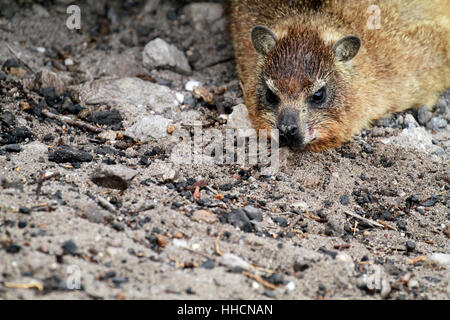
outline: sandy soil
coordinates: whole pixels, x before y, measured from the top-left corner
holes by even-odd
[[[173,163],[171,155],[176,144],[171,136],[140,144],[124,136],[113,143],[98,138],[98,134],[50,119],[40,112],[44,99],[51,112],[67,114],[77,101],[71,92],[81,84],[100,79],[135,77],[164,85],[194,101],[194,106],[179,108],[182,120],[190,111],[207,127],[225,131],[227,114],[242,100],[228,32],[219,30],[194,30],[182,10],[190,1],[162,1],[155,10],[142,15],[143,1],[117,1],[107,7],[104,0],[89,6],[82,0],[82,29],[78,31],[65,28],[67,1],[55,1],[53,5],[29,1],[20,7],[16,1],[6,0],[0,5],[0,66],[10,59],[17,59],[5,43],[20,57],[18,71],[3,70],[0,99],[0,275],[0,299],[387,299],[450,299],[449,216],[448,126],[438,131],[419,128],[434,140],[420,149],[426,142],[403,143],[401,119],[418,113],[413,111],[391,117],[391,124],[380,123],[339,148],[320,153],[294,153],[281,149],[281,167],[277,174],[265,177],[258,166]],[[146,70],[142,63],[142,51],[147,43],[157,36],[175,45],[187,56],[193,71],[189,76],[168,70]],[[119,164],[135,170],[123,190],[98,185],[91,176],[103,165]],[[101,128],[123,132],[131,119],[125,107],[81,104],[79,118],[94,125],[101,121],[89,116],[103,110],[119,110],[119,116],[104,123]],[[44,67],[59,76],[62,94],[45,98],[45,90],[34,85],[37,74]],[[198,80],[211,92],[216,92],[212,105],[191,97],[184,85],[190,80]],[[54,160],[54,152],[63,146],[85,151],[88,158],[59,163]],[[448,101],[444,97],[432,115],[448,114]],[[68,56],[76,63],[73,67],[64,63]],[[173,124],[178,130],[181,121],[174,116]],[[121,179],[109,178],[114,183]]]

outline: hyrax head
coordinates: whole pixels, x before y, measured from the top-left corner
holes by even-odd
[[[266,123],[268,127],[279,129],[281,144],[296,148],[306,149],[317,151],[337,145],[342,142],[344,134],[342,132],[344,117],[349,106],[346,96],[346,84],[349,78],[349,72],[348,65],[358,52],[361,45],[360,39],[355,36],[346,36],[338,41],[326,43],[320,36],[319,32],[310,28],[300,26],[290,29],[279,39],[271,30],[264,26],[257,26],[252,29],[251,38],[254,47],[259,55],[255,96],[257,108],[253,111],[255,117]]]

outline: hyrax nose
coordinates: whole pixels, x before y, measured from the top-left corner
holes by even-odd
[[[299,130],[297,122],[297,116],[296,112],[292,111],[288,109],[289,110],[283,110],[280,117],[277,128],[279,129],[280,133],[281,136],[287,139],[292,139],[299,135]]]

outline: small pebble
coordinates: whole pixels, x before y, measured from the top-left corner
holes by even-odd
[[[67,240],[69,241],[64,242],[61,247],[63,249],[63,253],[72,255],[76,254],[78,248],[76,244],[71,240]]]
[[[406,242],[406,248],[407,252],[411,252],[415,250],[416,249],[416,245],[415,242],[414,242],[410,240],[409,240],[407,241]]]

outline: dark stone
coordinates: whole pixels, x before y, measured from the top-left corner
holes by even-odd
[[[247,206],[243,208],[243,209],[250,220],[258,221],[259,222],[263,221],[263,216],[259,209],[256,208],[252,206]]]
[[[5,134],[0,142],[0,145],[15,144],[25,141],[27,139],[31,139],[32,135],[31,131],[27,128],[23,126],[21,127],[16,127],[10,132]]]
[[[401,230],[405,231],[407,230],[406,226],[407,226],[406,222],[402,220],[398,220],[397,223],[397,227]]]
[[[338,253],[335,251],[325,249],[327,248],[321,247],[319,249],[320,253],[321,252],[327,255],[328,255],[334,259],[336,258],[334,257],[336,257]]]
[[[78,247],[77,246],[72,240],[68,240],[62,244],[63,253],[66,254],[75,255],[77,251]]]
[[[272,219],[273,221],[279,225],[284,228],[288,226],[288,222],[286,218],[282,217],[276,217]]]
[[[294,266],[293,264],[294,271],[299,272],[301,272],[309,268],[310,266],[309,262],[305,260],[302,259],[300,260],[295,261]]]
[[[25,214],[29,214],[31,213],[31,209],[27,207],[20,207],[19,210],[20,213]]]
[[[117,130],[121,127],[123,119],[119,111],[114,109],[113,110],[103,111],[97,111],[92,113],[87,119],[88,121],[97,123],[102,125],[106,125],[112,127],[113,130]]]
[[[90,153],[67,146],[63,146],[49,152],[48,158],[50,162],[51,161],[58,163],[65,163],[86,162],[90,162],[93,160],[93,156]]]
[[[20,245],[12,244],[10,245],[6,248],[6,252],[11,254],[15,254],[19,252],[21,249]]]
[[[204,261],[200,266],[202,268],[209,269],[213,269],[215,267],[215,263],[214,260],[208,259]]]
[[[125,229],[124,225],[120,223],[116,222],[113,222],[111,225],[115,230],[121,232],[119,231],[124,231]]]
[[[273,299],[276,299],[277,296],[276,296],[275,292],[269,290],[265,290],[264,293],[265,296]]]
[[[128,278],[122,277],[117,277],[117,276],[111,279],[111,281],[117,286],[121,284],[126,283],[128,282]]]
[[[16,144],[5,145],[5,150],[8,152],[18,152],[22,151],[22,147],[21,149],[20,145]]]
[[[54,87],[46,87],[48,88],[43,88],[40,93],[43,97],[44,95],[45,100],[48,105],[53,107],[61,101],[60,97],[56,94],[55,89]]]
[[[275,285],[279,285],[284,283],[283,275],[278,273],[275,273],[268,277],[264,277],[268,282],[273,284]]]
[[[64,108],[64,109],[67,113],[77,115],[83,110],[83,106],[82,108],[81,105],[77,104],[71,104]]]
[[[436,203],[440,201],[441,200],[437,197],[433,195],[431,198],[421,203],[421,206],[426,207],[431,207],[435,205]]]
[[[406,243],[406,248],[407,252],[411,252],[415,250],[416,249],[416,245],[415,242],[411,241],[412,240],[407,240]]]
[[[231,184],[228,183],[223,185],[221,187],[220,185],[220,190],[225,191],[230,191],[232,188]]]
[[[341,204],[346,206],[347,205],[349,204],[350,200],[348,195],[342,195],[340,198],[340,202]]]
[[[102,155],[115,155],[117,154],[124,153],[108,146],[100,146],[96,151],[97,154]]]
[[[237,227],[243,231],[248,232],[252,232],[254,231],[254,227],[250,220],[244,211],[245,210],[239,209],[235,209],[229,213],[227,217],[228,223],[232,224],[233,226]]]
[[[148,166],[150,162],[148,157],[144,156],[142,156],[139,162],[141,165]]]
[[[19,221],[18,223],[18,227],[21,229],[25,228],[27,226],[27,222],[25,221]]]
[[[13,58],[10,58],[5,61],[2,68],[5,70],[8,70],[14,67],[15,68],[21,67],[20,66],[18,60]]]
[[[4,125],[11,127],[15,125],[15,120],[16,120],[14,115],[10,112],[8,111],[6,111],[2,113],[0,120]]]

